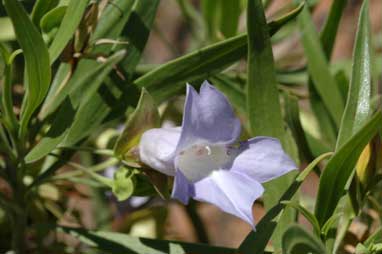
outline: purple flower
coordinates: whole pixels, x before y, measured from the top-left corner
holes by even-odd
[[[283,150],[278,140],[270,137],[260,137],[252,138],[244,142],[237,143],[241,130],[241,123],[235,116],[232,108],[224,95],[205,81],[201,87],[199,95],[192,86],[188,85],[182,127],[152,129],[145,132],[142,136],[139,147],[141,161],[151,167],[165,174],[175,176],[172,197],[177,199],[186,205],[190,197],[197,200],[212,203],[226,212],[239,217],[254,227],[254,222],[252,212],[252,206],[255,200],[261,196],[264,190],[261,183],[265,182],[280,176],[296,168],[295,164]]]

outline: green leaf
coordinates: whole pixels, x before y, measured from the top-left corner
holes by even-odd
[[[169,246],[169,254],[186,254],[186,253],[182,246],[178,244],[170,243]]]
[[[128,198],[133,194],[134,190],[135,183],[134,179],[134,175],[133,171],[123,167],[120,167],[114,174],[114,180],[112,186],[112,190],[118,201],[122,201],[127,199]]]
[[[98,22],[95,30],[91,37],[90,41],[94,42],[98,39],[108,37],[110,33],[115,27],[119,27],[124,25],[130,16],[132,7],[138,1],[134,0],[116,0],[111,4],[109,3],[105,8]]]
[[[280,105],[272,50],[269,33],[261,0],[248,0],[247,17],[248,41],[248,78],[246,90],[247,113],[250,124],[251,134],[254,136],[270,136],[278,138],[283,141],[285,133],[283,126],[283,122]]]
[[[292,184],[288,186],[288,188],[275,206],[270,209],[258,223],[256,226],[256,230],[249,233],[245,239],[241,244],[239,248],[239,253],[248,254],[259,253],[263,253],[265,248],[267,245],[278,223],[277,218],[284,209],[286,205],[281,202],[284,201],[290,201],[293,197],[299,188],[301,184],[310,172],[324,159],[333,154],[331,153],[326,153],[318,157],[313,161],[297,176]]]
[[[0,25],[1,29],[0,34],[0,41],[10,41],[15,40],[16,36],[15,35],[14,29],[12,25],[11,19],[8,17],[0,17]]]
[[[76,112],[68,97],[62,104],[54,120],[51,127],[38,144],[26,155],[25,159],[26,163],[30,163],[38,160],[42,158],[46,155],[53,151],[57,146],[64,138],[73,122],[74,117]]]
[[[13,72],[13,68],[12,66],[14,58],[16,52],[10,53],[6,47],[0,42],[0,48],[1,54],[4,60],[4,71],[2,83],[2,95],[0,99],[1,101],[1,106],[3,122],[5,127],[6,127],[13,137],[17,137],[18,122],[15,114],[13,110],[12,82]]]
[[[327,108],[321,98],[313,82],[310,77],[308,84],[310,99],[310,103],[313,111],[318,119],[318,121],[320,128],[321,134],[324,140],[330,144],[330,146],[334,148],[336,141],[337,132],[337,128],[334,123]],[[330,56],[332,51],[337,33],[338,28],[342,14],[346,5],[347,0],[334,0],[330,8],[329,14],[323,29],[320,35],[321,43],[327,60],[330,60]],[[343,91],[342,86],[340,88],[341,93]],[[344,98],[343,101],[347,101]]]
[[[109,73],[117,62],[118,62],[123,58],[127,51],[121,50],[112,55],[105,61],[98,61],[86,59],[83,60],[78,64],[77,69],[73,76],[72,75],[68,82],[68,75],[70,75],[70,66],[65,64],[60,66],[60,75],[52,86],[40,112],[40,116],[44,118],[56,111],[67,96],[71,96],[71,101],[74,107],[77,108],[81,102],[87,101],[96,91],[106,76],[103,72]],[[102,76],[103,80],[96,78]],[[87,91],[86,95],[83,91]]]
[[[304,253],[317,254],[323,254],[327,253],[324,245],[318,238],[314,236],[309,233],[299,225],[292,225],[286,230],[282,240],[283,254],[300,254]]]
[[[334,213],[326,222],[321,228],[321,232],[323,237],[325,238],[330,237],[329,234],[331,229],[336,226],[337,223],[343,214],[342,212],[337,212],[339,213]]]
[[[171,247],[172,251],[176,246],[180,246],[176,248],[182,248],[186,253],[227,254],[232,254],[237,253],[236,249],[221,247],[210,246],[202,244],[188,243],[176,241],[159,240],[153,239],[133,237],[129,235],[120,233],[101,231],[88,231],[84,229],[64,227],[60,226],[58,230],[72,235],[81,241],[90,246],[104,252],[112,254],[129,253],[136,254],[140,253],[161,254],[168,254]]]
[[[64,146],[71,146],[91,133],[98,128],[102,122],[120,117],[129,105],[132,106],[136,103],[136,98],[137,91],[136,87],[130,85],[126,86],[126,81],[122,80],[117,83],[110,79],[98,89],[96,94],[92,95],[91,99],[87,100],[83,104],[70,132],[65,140],[62,144]],[[133,6],[132,13],[130,17],[134,21],[128,21],[122,31],[140,31],[128,35],[130,43],[126,50],[127,54],[124,58],[123,64],[129,66],[128,68],[134,69],[140,58],[145,44],[148,38],[150,30],[154,20],[159,1],[147,0],[140,0]],[[77,88],[75,96],[78,100],[82,101],[82,90]],[[131,28],[132,24],[136,28]],[[140,22],[136,23],[138,19]]]
[[[40,25],[41,29],[44,33],[48,33],[53,29],[59,27],[62,22],[63,19],[67,10],[67,6],[61,6],[54,8],[48,12],[41,18]]]
[[[201,8],[206,28],[207,26],[208,38],[208,39],[212,41],[216,41],[217,39],[218,25],[219,17],[221,6],[221,1],[219,0],[212,1],[206,0],[202,0],[201,3]]]
[[[360,13],[353,55],[353,60],[352,73],[348,96],[344,113],[342,119],[341,125],[337,142],[337,149],[343,145],[365,122],[371,116],[371,107],[370,105],[372,84],[371,83],[371,45],[370,32],[369,13],[368,0],[364,0]]]
[[[28,164],[42,158],[59,145],[64,139],[68,135],[73,132],[72,128],[77,130],[80,119],[85,122],[87,120],[82,113],[80,106],[78,102],[74,103],[71,97],[61,93],[60,96],[64,96],[63,101],[59,104],[60,108],[55,117],[49,130],[40,141],[27,155],[25,159]],[[77,85],[85,84],[93,80],[92,86],[99,87],[102,82],[112,69],[115,64],[123,58],[125,52],[119,51],[109,58],[91,73],[85,75],[78,81]],[[82,98],[85,100],[91,100],[92,93],[89,93]],[[84,134],[86,129],[82,129],[81,132]],[[81,124],[92,124],[84,122]],[[92,113],[96,115],[96,112]],[[97,91],[95,90],[93,94]]]
[[[353,171],[358,158],[366,144],[370,141],[373,136],[377,134],[382,124],[382,113],[377,111],[374,116],[347,141],[335,154],[328,163],[321,176],[320,180],[317,200],[315,210],[315,214],[320,224],[322,226],[333,213],[340,199],[343,195],[346,184]]]
[[[246,35],[241,35],[206,47],[178,58],[160,66],[137,79],[133,82],[139,87],[144,87],[152,94],[161,89],[166,84],[172,84],[172,86],[165,89],[179,90],[179,88],[174,85],[180,85],[185,86],[187,81],[191,82],[198,79],[205,79],[209,76],[220,71],[226,67],[237,61],[245,55],[246,51]]]
[[[150,33],[150,29],[153,25],[159,3],[159,1],[141,0],[135,3],[131,11],[131,15],[128,20],[127,24],[123,26],[122,33],[123,36],[126,37],[129,42],[127,49],[127,57],[123,60],[121,64],[123,67],[125,77],[128,81],[132,81],[132,75],[140,59],[144,49]]]
[[[321,142],[326,143],[330,150],[333,150],[335,146],[337,134],[337,127],[329,113],[327,108],[321,98],[314,85],[313,81],[310,78],[308,82],[309,98],[311,107],[314,114],[317,120],[319,126],[319,130],[321,138]]]
[[[314,158],[311,151],[303,129],[301,124],[299,112],[298,99],[294,96],[288,94],[284,94],[284,98],[285,116],[287,122],[292,132],[293,136],[296,141],[300,155],[300,159],[304,161],[310,161]]]
[[[145,87],[156,100],[158,93],[166,92],[167,97],[171,96],[174,92],[177,92],[185,86],[186,82],[192,82],[199,79],[206,79],[210,76],[219,72],[247,55],[247,35],[243,34],[208,46],[173,60],[147,73],[134,81],[134,84],[140,87]],[[302,9],[303,5],[299,5],[298,7],[276,20],[268,23],[270,36],[274,34],[285,24],[297,16]],[[162,88],[167,85],[165,89]]]
[[[160,118],[159,113],[153,99],[144,87],[141,91],[141,95],[137,106],[135,110],[129,117],[126,123],[125,128],[122,133],[119,137],[114,148],[115,156],[124,156],[131,149],[136,146],[139,142],[141,136],[146,130],[158,127],[160,126]]]
[[[369,246],[376,243],[382,243],[382,229],[380,226],[376,231],[365,240],[364,244],[365,246]]]
[[[24,138],[25,133],[30,119],[33,113],[43,100],[48,92],[51,76],[50,64],[48,51],[41,35],[33,24],[28,15],[22,6],[18,1],[10,0],[4,0],[4,5],[7,12],[12,21],[17,39],[24,54],[25,60],[25,89],[26,89],[22,111],[19,135]]]
[[[53,41],[49,48],[49,52],[50,58],[52,63],[57,59],[75,33],[77,26],[79,25],[87,7],[89,0],[80,0],[82,1],[74,0],[70,0],[67,10],[59,28]]]
[[[341,17],[347,4],[348,0],[334,0],[331,5],[328,17],[325,24],[320,36],[321,41],[323,49],[325,53],[327,59],[330,59],[331,54],[333,49],[337,32],[340,22]]]
[[[67,135],[60,145],[61,146],[72,146],[84,138],[91,134],[94,129],[99,127],[103,120],[104,109],[100,107],[97,103],[100,100],[107,103],[111,103],[107,93],[103,91],[102,84],[113,69],[115,65],[125,57],[125,49],[117,52],[109,58],[101,72],[98,73],[97,77],[98,79],[94,80],[92,86],[88,88],[86,95],[81,97],[79,93],[75,93],[68,95],[72,99],[73,97],[73,105],[78,107],[78,110]]]
[[[290,154],[292,151],[288,137],[284,127],[280,104],[271,43],[270,36],[261,0],[248,0],[247,15],[248,45],[248,66],[247,64],[248,78],[246,88],[246,95],[247,115],[252,136],[269,136],[278,138]],[[279,200],[286,188],[291,184],[296,173],[293,172],[265,184],[264,202],[266,209],[273,207]],[[278,227],[273,236],[273,245],[277,251],[281,246],[281,236],[286,227],[295,219],[295,212],[292,208],[287,210],[279,221]]]
[[[294,208],[298,211],[310,222],[313,227],[313,230],[316,236],[320,237],[321,233],[320,227],[316,218],[313,214],[304,207],[294,201],[283,201],[281,203]]]
[[[355,254],[373,254],[367,247],[360,243],[359,243],[356,245]]]
[[[236,34],[238,26],[240,14],[241,14],[241,5],[240,1],[223,0],[219,0],[221,1],[221,7],[220,26],[220,30],[225,37],[226,38],[234,36]]]
[[[314,86],[330,115],[337,126],[339,126],[344,108],[344,103],[339,89],[335,80],[330,71],[328,62],[320,43],[319,37],[316,31],[307,6],[306,6],[300,14],[298,19],[301,32],[301,37],[308,63],[308,70],[314,83]]]
[[[35,26],[39,26],[40,25],[40,21],[44,15],[57,6],[59,2],[59,0],[37,0],[33,7],[33,9],[31,15],[31,19]]]
[[[341,247],[343,240],[347,234],[350,226],[352,222],[356,215],[350,199],[352,198],[348,195],[345,195],[339,202],[339,204],[334,212],[334,216],[340,213],[341,215],[339,219],[337,224],[332,225],[332,227],[327,226],[326,232],[323,230],[326,234],[325,233],[326,238],[325,240],[327,248],[333,252],[331,253],[337,253]],[[327,223],[326,222],[322,228],[324,229]],[[328,219],[328,223],[333,216]]]

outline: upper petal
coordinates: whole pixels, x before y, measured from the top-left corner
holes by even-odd
[[[217,206],[224,211],[242,219],[254,227],[254,223],[252,211],[252,207],[255,200],[261,196],[264,190],[260,183],[243,174],[225,170],[216,170],[209,176],[193,184],[194,199],[211,203]]]
[[[290,171],[298,168],[291,158],[284,152],[280,143],[277,139],[269,137],[256,137],[242,143],[240,152],[233,161],[230,170],[235,172],[239,172],[247,175],[261,183],[271,180],[287,173]]]
[[[165,174],[170,175],[175,175],[174,160],[173,155],[180,137],[181,129],[178,127],[174,128],[158,128],[145,131],[140,140],[139,149],[139,154],[141,161],[152,168],[157,170]]]
[[[235,142],[239,137],[241,129],[240,121],[235,116],[232,108],[225,96],[206,81],[205,81],[201,87],[199,95],[192,86],[187,85],[187,93],[183,116],[182,131],[181,137],[178,146],[178,151],[188,146],[200,142],[205,142],[211,144],[225,144]]]

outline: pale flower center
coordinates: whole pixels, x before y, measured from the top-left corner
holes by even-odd
[[[226,165],[232,161],[234,157],[236,152],[234,148],[229,146],[221,145],[193,145],[180,152],[177,158],[177,165],[178,167],[189,181],[195,182],[209,175],[215,170],[222,169]]]

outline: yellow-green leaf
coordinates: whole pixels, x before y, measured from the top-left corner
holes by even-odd
[[[128,119],[124,130],[118,139],[114,149],[116,156],[123,156],[131,150],[135,146],[138,144],[141,136],[145,131],[152,128],[159,127],[160,121],[159,114],[157,108],[153,99],[144,87],[141,91],[141,95],[137,106],[135,110]]]

